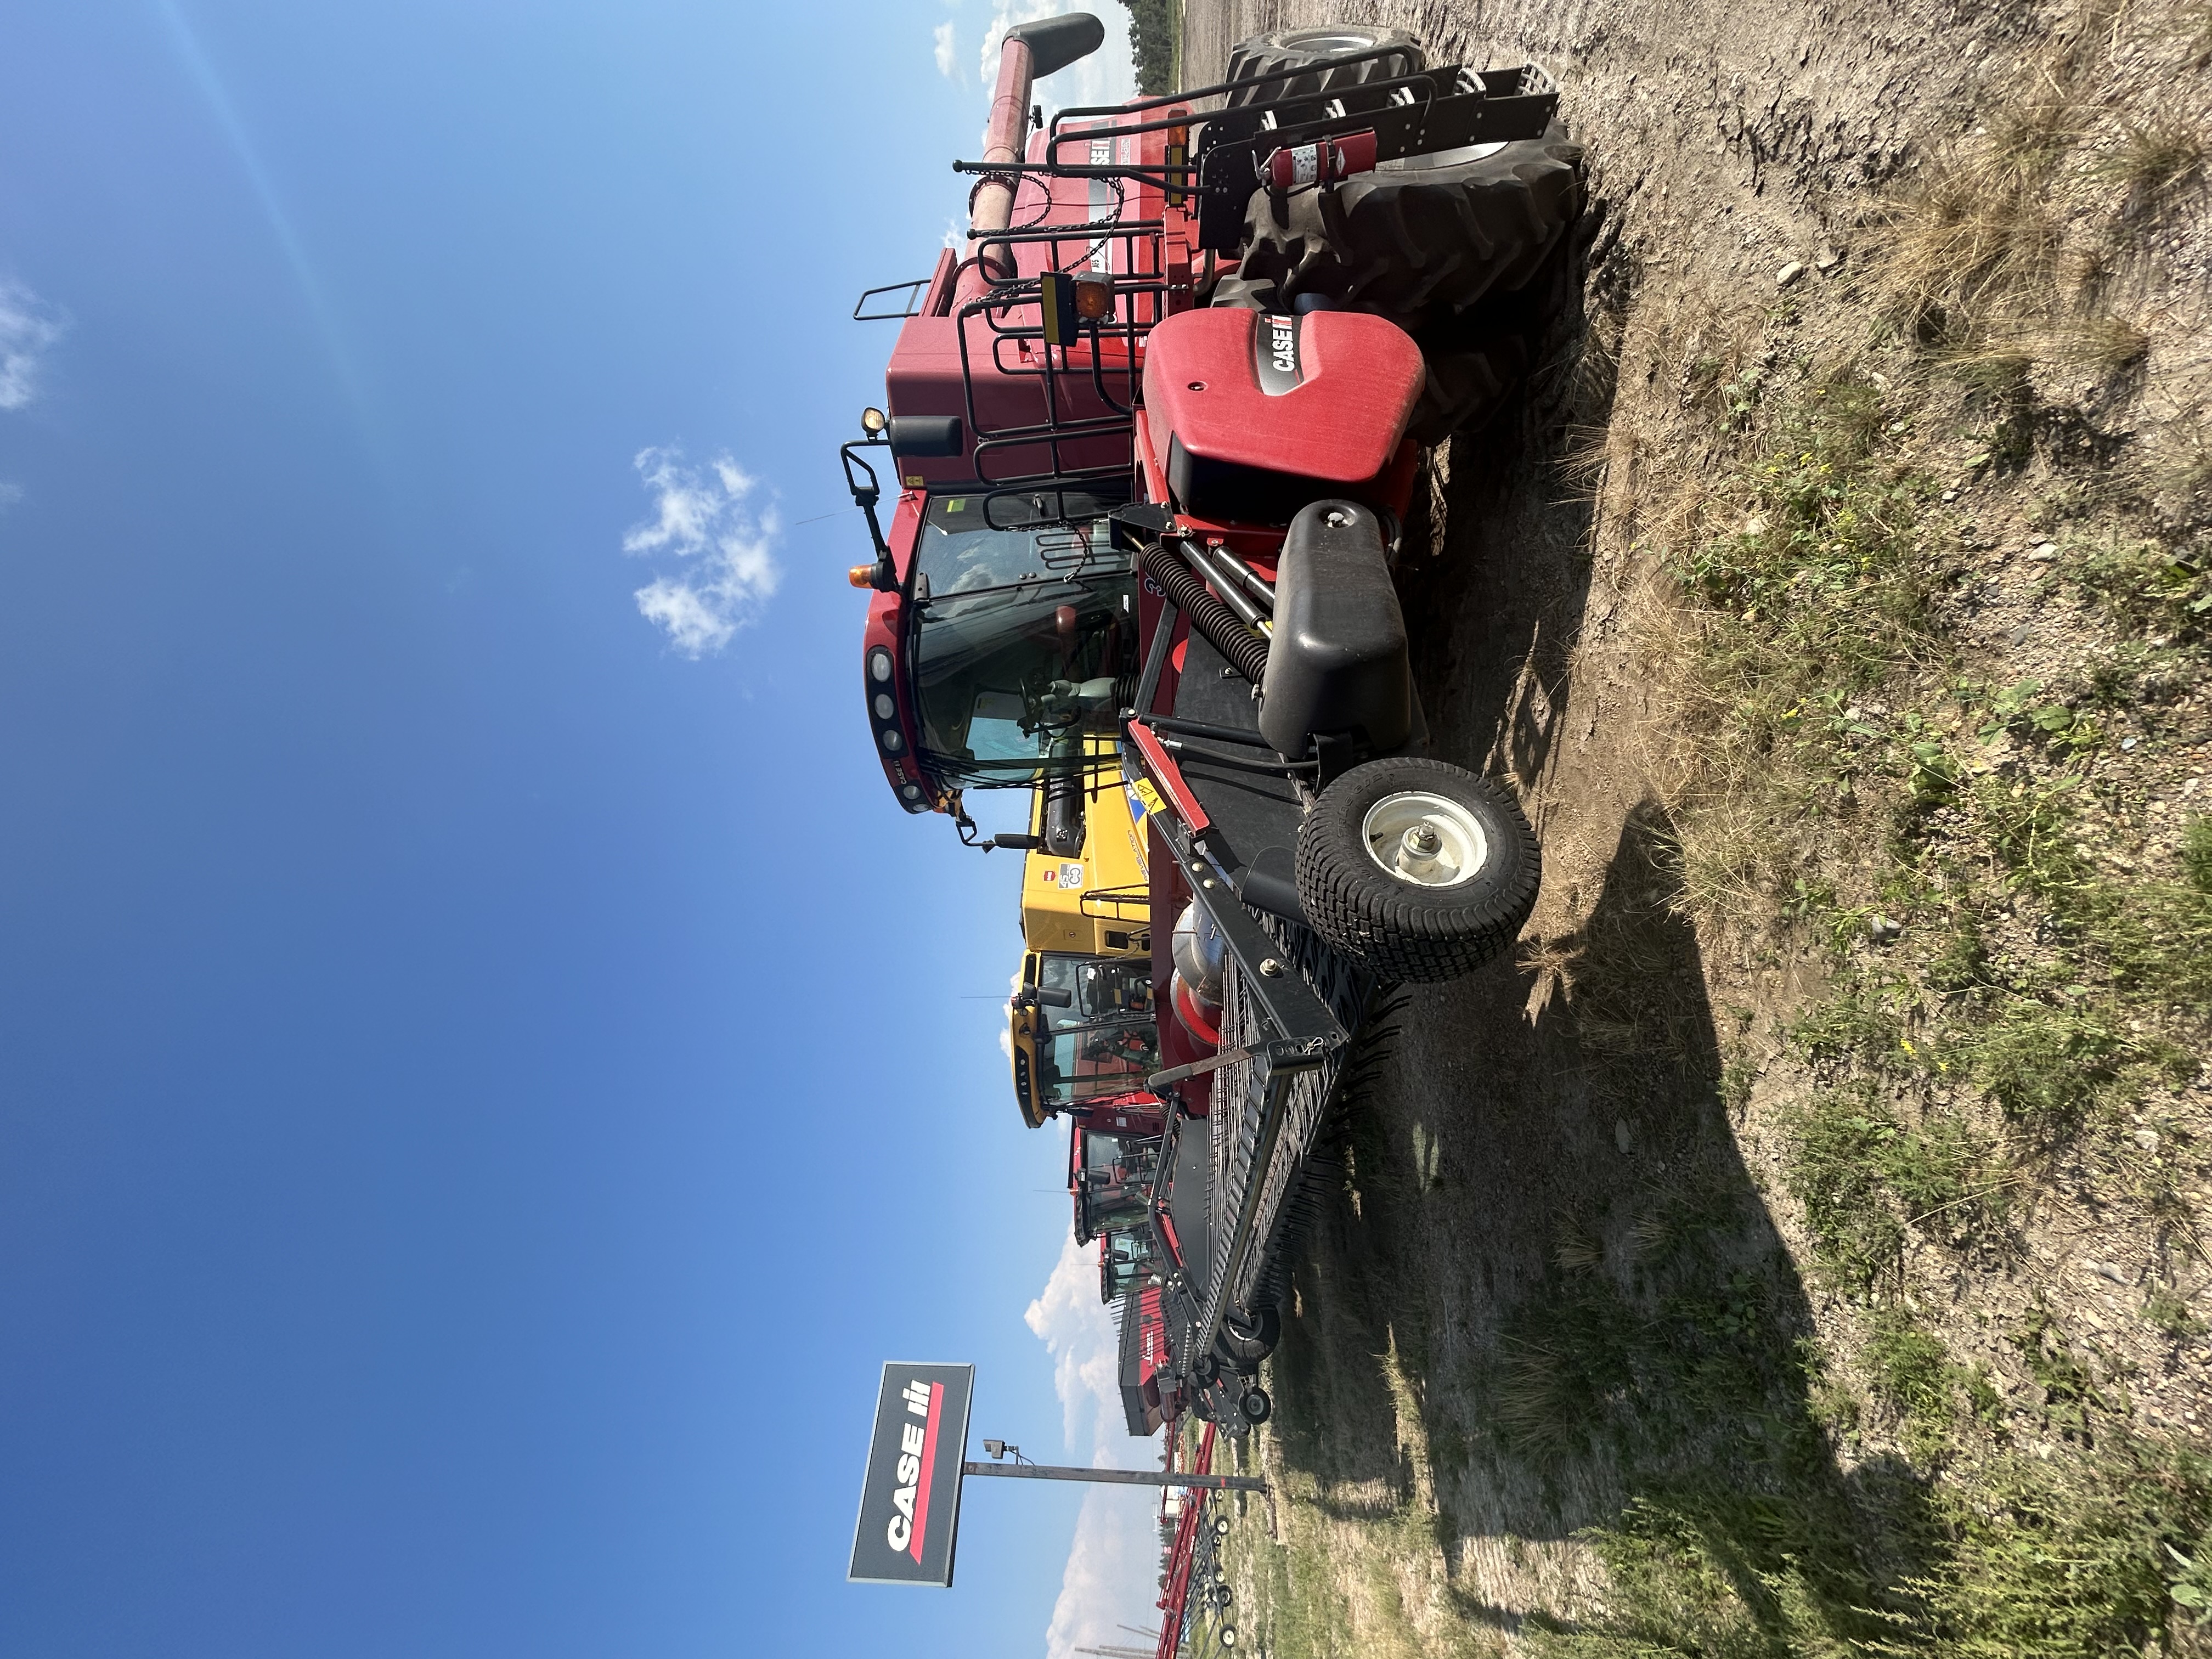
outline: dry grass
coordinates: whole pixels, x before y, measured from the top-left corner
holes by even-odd
[[[2203,142],[2189,124],[2162,115],[2124,125],[2117,143],[2100,143],[2097,75],[2122,23],[2118,8],[2085,7],[2043,63],[2028,98],[1997,106],[1975,138],[1933,158],[1917,186],[1885,204],[1868,260],[1868,295],[1878,316],[1939,362],[1972,376],[2046,363],[2105,377],[2125,374],[2140,364],[2149,346],[2145,331],[2109,308],[2117,275],[2140,255],[2142,227],[2168,212],[2203,176]]]
[[[2159,216],[2191,185],[2200,179],[2203,160],[2203,141],[2191,125],[2170,118],[2160,117],[2127,125],[2119,145],[2098,155],[2090,165],[2090,174],[2120,192],[2119,213],[2123,221],[2132,225]]]

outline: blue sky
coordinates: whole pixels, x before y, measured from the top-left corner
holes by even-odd
[[[975,147],[988,0],[793,7],[449,0],[54,0],[10,6],[0,78],[0,1651],[27,1657],[1037,1653],[1053,1620],[1063,1650],[1138,1573],[1128,1511],[1091,1516],[1122,1551],[1070,1554],[1079,1498],[1054,1489],[971,1488],[950,1595],[842,1581],[878,1362],[892,1357],[977,1362],[976,1428],[1047,1455],[1146,1462],[1152,1448],[1099,1435],[1098,1319],[1066,1255],[1062,1137],[1020,1130],[994,1036],[1017,934],[1014,870],[896,811],[870,755],[858,690],[860,602],[842,575],[866,550],[833,457],[880,383],[892,331],[846,320],[859,288],[925,272],[966,194],[945,163]],[[1127,83],[1116,5],[1101,82]]]

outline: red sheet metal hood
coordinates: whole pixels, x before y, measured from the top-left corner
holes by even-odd
[[[1385,319],[1358,313],[1320,312],[1293,317],[1223,307],[1170,316],[1151,331],[1144,372],[1146,417],[1155,453],[1165,457],[1174,439],[1188,454],[1213,462],[1350,484],[1374,478],[1390,462],[1424,382],[1420,349],[1407,333]]]

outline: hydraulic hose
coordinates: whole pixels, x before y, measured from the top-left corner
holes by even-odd
[[[1142,568],[1157,579],[1162,590],[1188,617],[1191,626],[1255,688],[1262,684],[1268,655],[1267,642],[1248,629],[1202,582],[1186,561],[1164,541],[1145,549]]]

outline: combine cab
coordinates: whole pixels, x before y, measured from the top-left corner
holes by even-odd
[[[976,177],[968,244],[922,279],[865,296],[854,315],[897,319],[886,399],[841,453],[874,547],[851,579],[871,593],[862,658],[872,740],[898,802],[985,844],[963,803],[978,788],[1035,790],[1030,833],[994,841],[1079,866],[1066,848],[1142,821],[1144,903],[1104,916],[1024,890],[1024,921],[1065,927],[1066,945],[1031,943],[1015,1012],[1016,1085],[1027,1121],[1115,1109],[1158,1119],[1145,1223],[1109,1231],[1104,1271],[1127,1309],[1154,1288],[1174,1398],[1234,1431],[1266,1409],[1247,1379],[1267,1349],[1310,1154],[1334,1109],[1348,1052],[1388,983],[1454,978],[1508,948],[1534,904],[1540,865],[1535,838],[1510,790],[1430,753],[1394,575],[1422,444],[1476,428],[1512,385],[1564,281],[1582,197],[1580,153],[1556,125],[1557,89],[1542,70],[1431,67],[1409,37],[1352,26],[1265,37],[1239,47],[1222,85],[1033,122],[1031,82],[1096,48],[1103,31],[1079,13],[1009,30]]]

